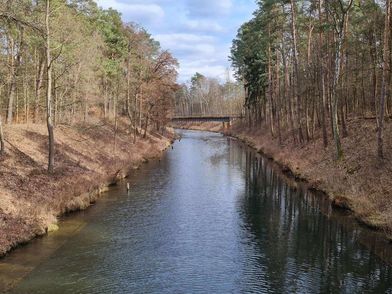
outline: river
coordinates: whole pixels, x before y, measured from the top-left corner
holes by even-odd
[[[90,209],[64,218],[60,223],[60,230],[16,250],[0,261],[0,289],[13,285],[13,293],[247,293],[392,293],[391,246],[378,234],[361,227],[343,212],[332,210],[326,197],[307,190],[305,184],[297,183],[281,174],[274,164],[235,139],[208,132],[180,131],[182,139],[159,160],[149,162],[129,178],[131,190],[127,192],[125,183],[114,187]]]

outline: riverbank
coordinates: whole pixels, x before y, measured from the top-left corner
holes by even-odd
[[[46,171],[47,163],[47,131],[45,125],[11,125],[5,127],[6,149],[6,154],[0,158],[0,257],[16,246],[57,228],[57,217],[69,212],[84,209],[91,205],[108,186],[125,177],[131,169],[135,169],[148,159],[160,156],[163,150],[169,147],[174,135],[171,130],[167,130],[164,135],[149,133],[145,139],[138,137],[136,144],[133,143],[133,137],[129,130],[128,124],[120,121],[115,134],[113,124],[96,121],[95,123],[70,126],[58,126],[55,131],[56,144],[55,171],[53,175],[48,175]]]
[[[323,145],[321,133],[315,133],[315,139],[311,142],[299,145],[293,144],[289,132],[282,134],[283,142],[279,144],[278,139],[272,137],[268,128],[250,129],[239,123],[234,124],[230,130],[223,129],[221,123],[212,123],[182,124],[177,127],[189,129],[215,131],[238,138],[281,165],[283,170],[292,173],[295,177],[307,181],[312,188],[325,192],[330,198],[335,206],[351,210],[358,221],[374,229],[382,230],[388,239],[392,240],[392,122],[386,122],[385,131],[385,160],[381,164],[376,155],[376,140],[367,140],[376,136],[376,129],[374,120],[350,119],[348,123],[349,136],[341,140],[344,151],[344,159],[335,162],[335,150],[331,141],[326,149]]]

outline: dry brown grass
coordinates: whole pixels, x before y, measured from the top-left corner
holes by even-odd
[[[222,132],[239,138],[279,163],[285,169],[289,169],[295,176],[308,181],[311,186],[327,193],[336,205],[351,209],[359,221],[373,228],[383,230],[390,239],[392,235],[392,122],[386,122],[385,139],[385,160],[381,163],[376,156],[376,124],[374,120],[350,119],[348,123],[349,136],[341,140],[344,150],[344,158],[339,161],[335,161],[335,149],[331,140],[327,148],[323,147],[321,132],[315,132],[315,140],[299,145],[294,144],[292,137],[287,131],[283,131],[283,142],[281,146],[276,137],[272,137],[268,127],[262,126],[257,129],[249,129],[238,122],[228,131],[222,129],[221,124],[212,123],[192,125],[184,124],[180,127],[202,130],[208,130]]]
[[[50,224],[56,223],[56,217],[66,212],[87,208],[96,199],[99,190],[110,183],[123,176],[132,168],[136,167],[146,158],[156,157],[169,146],[172,133],[167,132],[166,137],[150,134],[144,140],[138,139],[137,144],[133,144],[133,138],[129,132],[125,122],[120,122],[116,140],[116,147],[114,147],[114,130],[112,125],[96,122],[95,124],[57,127],[55,131],[56,143],[56,162],[55,173],[51,175],[46,174],[47,156],[47,133],[45,125],[12,125],[5,128],[6,145],[7,151],[5,155],[0,158],[0,256],[18,244],[28,241],[37,235],[44,234]]]

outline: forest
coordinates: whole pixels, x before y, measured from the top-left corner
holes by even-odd
[[[172,110],[175,92],[179,89],[176,83],[178,63],[171,53],[162,49],[146,30],[137,24],[123,22],[120,13],[113,9],[101,10],[93,0],[1,0],[0,6],[0,154],[5,153],[7,140],[4,130],[4,125],[21,124],[46,124],[48,132],[48,172],[53,173],[55,161],[55,128],[60,125],[72,126],[92,121],[113,126],[113,132],[116,133],[119,118],[126,119],[135,142],[140,135],[145,137],[148,127],[159,132],[167,121]]]
[[[321,135],[324,148],[331,144],[335,147],[335,159],[341,159],[344,155],[341,139],[350,135],[349,123],[355,120],[373,120],[377,132],[368,139],[377,141],[377,147],[374,151],[382,161],[385,157],[384,134],[386,121],[390,119],[392,113],[391,84],[390,66],[391,62],[391,1],[357,0],[313,0],[309,1],[283,0],[263,0],[257,2],[258,8],[254,13],[252,19],[242,24],[232,45],[230,58],[237,81],[234,85],[237,90],[235,98],[239,102],[232,106],[226,106],[234,103],[224,95],[215,95],[213,101],[209,102],[205,93],[209,91],[208,80],[195,74],[187,91],[183,91],[177,101],[177,112],[183,112],[185,108],[190,113],[197,111],[205,114],[204,107],[212,113],[245,114],[247,126],[256,129],[269,129],[271,136],[283,144],[289,142],[298,146],[314,141]]]
[[[296,144],[312,141],[318,130],[322,133],[323,145],[333,144],[337,160],[344,156],[341,140],[351,133],[347,122],[354,119],[373,120],[378,132],[374,136],[369,134],[369,140],[377,140],[377,155],[381,160],[384,156],[384,136],[385,120],[390,118],[392,107],[392,101],[390,96],[391,80],[390,70],[391,56],[391,4],[389,0],[383,1],[366,0],[296,1],[258,0],[258,9],[251,20],[242,25],[232,45],[231,58],[236,76],[244,85],[246,93],[245,107],[248,124],[253,126],[264,124],[269,128],[271,135],[281,142],[285,139],[284,132]]]

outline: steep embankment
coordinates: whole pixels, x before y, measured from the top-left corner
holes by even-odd
[[[46,174],[47,156],[47,133],[45,125],[12,125],[5,128],[6,145],[7,151],[5,155],[0,158],[0,256],[19,244],[30,240],[38,235],[42,235],[56,223],[57,216],[73,210],[83,209],[89,206],[108,185],[117,179],[125,176],[130,169],[135,168],[147,158],[156,157],[169,146],[173,134],[168,132],[165,137],[155,134],[149,134],[146,139],[138,139],[136,144],[133,144],[133,137],[128,131],[127,126],[120,123],[115,137],[112,125],[97,122],[96,124],[81,125],[73,127],[59,126],[55,130],[56,144],[56,166],[54,175]]]
[[[339,161],[335,160],[335,149],[331,140],[327,148],[323,147],[321,133],[315,133],[315,139],[308,143],[297,145],[292,142],[289,132],[283,132],[284,142],[280,145],[277,139],[272,137],[268,128],[249,129],[237,123],[229,130],[223,130],[220,123],[181,124],[177,127],[199,130],[207,130],[223,132],[228,135],[234,136],[247,143],[262,153],[278,162],[285,170],[290,171],[297,177],[308,181],[312,187],[327,193],[335,205],[341,207],[352,210],[359,221],[373,228],[383,230],[388,238],[392,239],[392,123],[387,121],[385,132],[385,160],[381,163],[376,156],[376,128],[374,120],[352,119],[348,121],[349,135],[341,140],[344,151],[344,158]]]

